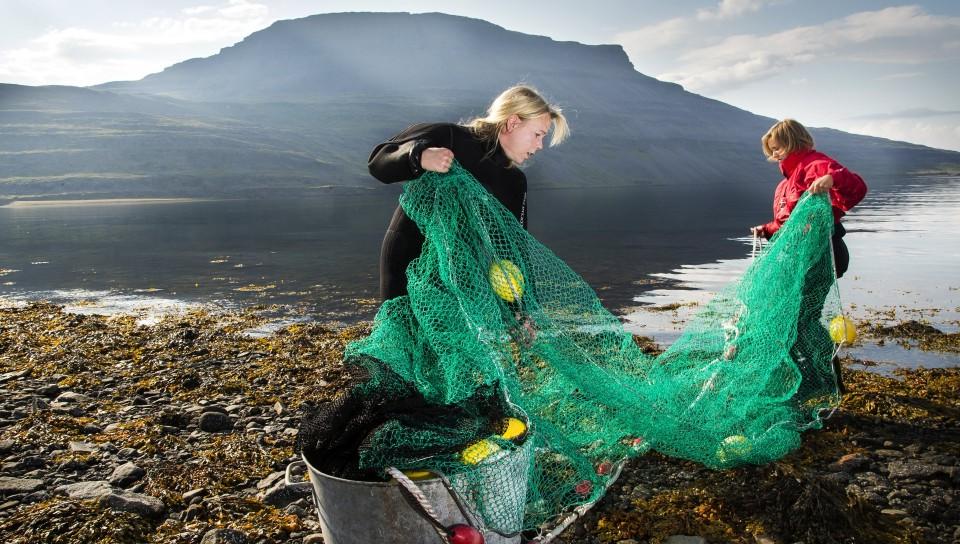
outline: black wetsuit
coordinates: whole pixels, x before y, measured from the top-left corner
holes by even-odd
[[[526,199],[527,183],[523,172],[511,164],[499,144],[491,154],[491,144],[477,138],[469,129],[455,124],[440,123],[414,125],[374,148],[368,161],[368,167],[371,174],[383,183],[394,183],[416,179],[424,172],[420,167],[420,155],[425,148],[442,147],[453,151],[455,159],[527,227]],[[415,224],[398,205],[382,243],[380,266],[380,294],[384,301],[407,293],[406,267],[411,261],[420,255],[424,238]]]

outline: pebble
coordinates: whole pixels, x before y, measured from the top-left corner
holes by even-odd
[[[138,466],[131,461],[117,467],[113,472],[109,480],[111,485],[123,488],[128,487],[138,481],[146,474],[145,470]]]
[[[160,499],[147,495],[132,492],[124,490],[119,490],[107,494],[99,498],[99,503],[118,511],[135,513],[150,518],[157,518],[162,517],[166,510],[166,507]]]
[[[199,427],[202,431],[211,432],[219,432],[232,430],[234,426],[233,422],[225,412],[212,411],[214,412],[206,412],[201,415],[199,419]]]
[[[205,533],[202,538],[200,544],[246,544],[249,540],[246,534],[233,529],[227,529],[220,528],[213,529]]]

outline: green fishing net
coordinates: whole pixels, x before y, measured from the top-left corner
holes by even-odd
[[[625,459],[652,449],[717,468],[775,460],[797,447],[801,431],[817,426],[838,401],[837,384],[830,362],[836,348],[827,328],[840,309],[830,250],[833,221],[830,204],[824,195],[803,198],[786,223],[738,281],[718,294],[687,326],[683,335],[658,358],[643,354],[615,316],[606,310],[586,282],[520,226],[515,217],[465,170],[456,165],[448,174],[429,173],[407,184],[400,203],[426,237],[422,255],[407,268],[409,294],[383,303],[370,336],[349,346],[344,360],[370,376],[358,393],[416,390],[434,408],[447,406],[458,418],[440,425],[434,417],[405,417],[384,423],[364,444],[359,461],[365,467],[431,471],[446,476],[485,529],[507,534],[548,525],[564,512],[599,499]]]

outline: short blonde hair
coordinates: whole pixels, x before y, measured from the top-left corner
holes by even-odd
[[[777,122],[762,136],[761,141],[763,153],[770,160],[774,160],[769,145],[769,140],[774,137],[782,149],[788,154],[798,150],[814,149],[814,140],[812,136],[802,124],[795,120],[787,118]]]
[[[555,146],[561,143],[568,137],[570,130],[561,108],[546,101],[537,90],[532,87],[524,85],[517,85],[507,89],[494,99],[485,116],[475,118],[465,124],[471,131],[482,139],[492,142],[497,143],[501,132],[510,117],[515,114],[522,120],[532,119],[549,113],[553,128],[549,146]]]

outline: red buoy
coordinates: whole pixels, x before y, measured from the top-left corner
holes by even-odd
[[[481,533],[475,528],[469,525],[463,524],[453,524],[447,530],[450,544],[484,544],[484,539]]]

